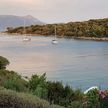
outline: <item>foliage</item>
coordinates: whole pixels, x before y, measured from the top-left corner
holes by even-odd
[[[46,75],[45,73],[41,75],[34,75],[27,81],[20,76],[20,75],[13,71],[5,70],[7,63],[3,62],[1,63],[5,65],[0,69],[0,108],[64,108],[60,106],[64,106],[66,108],[108,108],[108,90],[92,90],[88,92],[88,93],[84,95],[80,90],[74,90],[69,86],[68,85],[64,86],[61,82],[56,81],[58,82],[47,81],[46,79]],[[3,58],[1,61],[5,60],[9,62],[8,60],[1,57],[2,58]],[[44,99],[48,101],[48,102],[41,100]],[[20,93],[22,92],[26,92],[26,94],[24,93]],[[38,97],[42,98],[42,99],[36,98]],[[11,89],[12,90],[7,90],[7,89]],[[13,90],[15,91],[10,91]],[[49,104],[50,102],[50,106]],[[57,105],[61,105],[59,106]]]
[[[5,58],[1,56],[0,57],[0,69],[5,69],[8,64],[9,66],[9,61]]]
[[[50,107],[48,108],[65,108],[62,106],[54,105],[50,105]]]
[[[62,83],[58,82],[47,82],[48,94],[48,99],[51,105],[52,104],[54,103],[55,104],[59,104],[62,97],[63,90],[63,86]]]
[[[88,92],[87,95],[88,99],[88,103],[87,104],[88,108],[93,108],[91,107],[96,108],[100,108],[99,97],[99,93],[98,95],[97,90],[92,90]]]
[[[40,84],[41,87],[45,87],[44,86],[46,82],[46,74],[44,72],[44,74],[40,76],[38,75],[33,75],[29,81],[29,86],[31,90],[35,90]]]
[[[76,101],[72,102],[69,108],[84,108],[83,103],[79,101]]]
[[[47,102],[36,97],[32,95],[23,93],[17,93],[13,91],[7,90],[0,90],[0,108],[48,108],[49,106],[48,102]]]
[[[46,81],[46,74],[44,73],[45,74],[38,76],[40,75],[33,75],[29,81],[29,88],[32,93],[37,96],[44,99],[48,100],[50,103],[51,104],[56,104],[61,105],[66,107],[70,105],[71,103],[72,102],[77,100],[81,100],[82,99],[82,95],[80,91],[76,90],[77,91],[72,90],[72,88],[71,87],[67,85],[68,86],[62,86],[64,85],[60,82],[56,82]]]
[[[108,108],[108,91],[107,90],[103,91],[105,90],[92,90],[88,92],[86,96],[87,96],[87,99],[85,103],[87,104],[84,104],[85,108]]]
[[[13,71],[4,70],[0,70],[0,85],[6,87],[4,88],[11,89],[16,91],[20,91],[18,92],[23,91],[25,91],[23,92],[27,91],[27,86],[28,82],[21,78],[22,77]]]
[[[108,90],[100,90],[98,91],[100,104],[101,108],[107,108],[108,106]]]
[[[71,87],[67,85],[68,86],[62,86],[64,85],[60,82],[50,82],[50,81],[47,83],[48,87],[48,99],[50,103],[50,104],[54,104],[52,103],[67,107],[71,105],[72,102],[78,100],[76,101],[81,101],[82,97],[83,96],[81,92],[77,90],[75,91],[74,89],[73,91]]]
[[[14,91],[8,90],[2,87],[0,87],[0,108],[64,108],[57,105],[49,105],[49,104],[48,102],[37,97],[33,95],[26,93],[19,93]]]
[[[29,81],[29,87],[30,91],[32,91],[34,95],[38,95],[37,96],[42,98],[47,99],[47,94],[46,81],[46,75],[44,72],[44,74],[40,76],[38,75],[33,75]]]
[[[56,25],[57,31],[57,35],[60,37],[65,37],[70,38],[75,37],[73,38],[82,37],[97,37],[99,38],[104,37],[108,37],[108,18],[104,18],[106,19],[91,20],[82,22],[70,22],[66,24],[53,24],[39,25],[34,25],[26,27],[26,33],[30,34],[45,35],[54,35],[54,33],[55,25]],[[7,33],[18,33],[23,34],[23,27],[21,27],[13,28],[13,30],[10,26],[11,29],[10,30],[8,26]]]

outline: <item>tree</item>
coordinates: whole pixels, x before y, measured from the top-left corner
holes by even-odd
[[[95,89],[96,90],[92,90],[87,93],[88,102],[87,103],[87,108],[100,108],[99,97],[98,91]]]
[[[9,65],[9,61],[5,58],[1,56],[0,57],[0,69],[6,69],[6,66]]]
[[[32,92],[33,94],[44,99],[48,98],[47,97],[47,93],[46,82],[46,75],[44,72],[44,74],[40,76],[38,75],[33,75],[29,81],[29,88]]]
[[[62,95],[63,91],[63,88],[64,90],[62,83],[60,82],[52,82],[48,81],[47,83],[48,93],[48,99],[51,105],[52,104],[54,103],[55,104],[60,104],[60,100],[61,100],[63,93]]]
[[[30,80],[29,82],[29,86],[30,90],[34,91],[35,90],[36,90],[38,86],[44,87],[43,86],[45,85],[46,81],[46,74],[44,72],[44,74],[40,76],[38,75],[33,75]]]

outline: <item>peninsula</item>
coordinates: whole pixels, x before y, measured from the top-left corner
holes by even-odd
[[[95,40],[102,41],[100,40],[104,41],[108,41],[108,18],[103,18],[105,19],[92,19],[87,21],[79,22],[72,22],[64,23],[54,24],[50,24],[36,25],[26,26],[26,33],[29,34],[35,35],[38,36],[36,35],[49,36],[53,36],[54,34],[54,29],[56,24],[57,29],[57,33],[58,37],[63,38],[71,38],[80,39]],[[21,34],[25,33],[23,31],[23,26],[19,27],[15,27],[17,28],[9,27],[8,26],[6,33],[12,34],[17,33],[17,34]]]

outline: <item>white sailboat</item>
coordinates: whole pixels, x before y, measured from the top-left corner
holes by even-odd
[[[52,44],[58,44],[58,42],[56,36],[56,25],[55,28],[55,36],[53,40],[52,39]]]
[[[32,40],[31,39],[30,37],[26,35],[25,24],[25,19],[24,21],[24,33],[23,42],[27,42]]]

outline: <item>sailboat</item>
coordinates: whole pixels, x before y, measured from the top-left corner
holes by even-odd
[[[55,27],[55,37],[52,41],[52,44],[57,44],[58,42],[56,38],[56,25]]]
[[[23,42],[26,42],[31,41],[31,38],[26,35],[25,24],[25,19],[24,22],[24,33]]]

